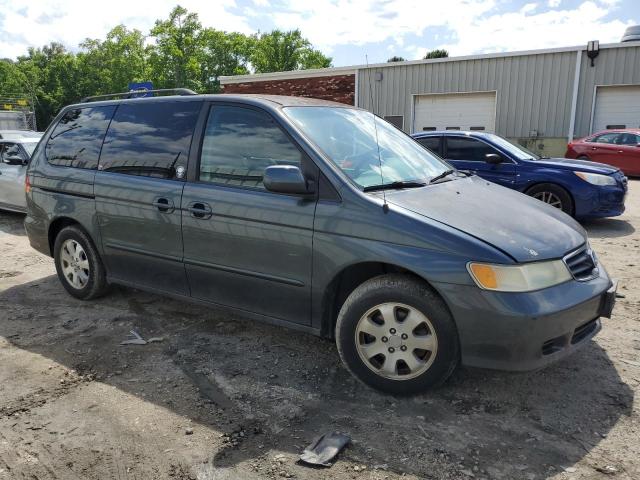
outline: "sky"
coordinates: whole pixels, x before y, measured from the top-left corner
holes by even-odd
[[[114,0],[95,2],[87,0],[0,0],[0,58],[13,58],[26,53],[29,46],[39,47],[56,40],[75,52],[79,43],[88,38],[103,38],[110,29],[121,23],[147,33],[156,19],[165,18],[177,3],[198,14],[203,25],[221,30],[251,33],[277,28],[286,30],[299,28],[315,47],[333,58],[333,66],[355,65],[382,62],[395,55],[411,60],[422,58],[427,51],[438,48],[446,48],[451,56],[581,45],[596,39],[603,43],[618,42],[627,26],[640,24],[640,0],[549,0],[531,1],[509,0],[207,0],[142,0],[132,1]]]

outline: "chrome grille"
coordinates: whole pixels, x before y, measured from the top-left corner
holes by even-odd
[[[574,279],[581,281],[586,281],[598,276],[597,262],[593,252],[586,244],[583,247],[567,255],[563,259]]]

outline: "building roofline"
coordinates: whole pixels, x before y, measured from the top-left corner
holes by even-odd
[[[354,74],[359,70],[370,69],[391,68],[395,67],[458,61],[465,61],[506,57],[510,57],[569,52],[586,51],[586,45],[581,46],[559,47],[554,48],[507,52],[503,52],[443,58],[414,60],[399,62],[389,62],[366,65],[359,65],[318,69],[301,70],[244,75],[224,76],[219,77],[221,85],[274,80],[281,80]],[[605,49],[635,47],[640,47],[640,41],[633,41],[599,45],[601,50]]]

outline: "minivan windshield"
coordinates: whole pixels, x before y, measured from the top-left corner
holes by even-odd
[[[521,146],[510,141],[498,135],[491,135],[491,140],[498,146],[502,148],[515,157],[520,160],[539,160],[540,158],[538,155]]]
[[[440,175],[451,169],[451,166],[436,157],[408,136],[387,122],[366,111],[349,108],[317,106],[285,107],[284,112],[302,131],[313,142],[347,175],[358,185],[364,189],[371,190],[380,185],[411,186],[419,186]],[[382,163],[382,175],[380,169]]]

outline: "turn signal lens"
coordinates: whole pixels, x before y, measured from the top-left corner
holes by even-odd
[[[25,175],[25,193],[29,194],[31,190],[31,186],[30,182],[29,177],[28,175]]]
[[[493,289],[497,288],[498,285],[495,272],[492,266],[484,264],[470,264],[470,269],[474,277],[479,284],[484,288]]]
[[[535,262],[518,265],[505,265],[474,263],[468,263],[468,271],[477,285],[482,289],[506,292],[524,292],[538,290],[569,281],[572,277],[565,263],[561,260],[554,260],[550,261]]]

